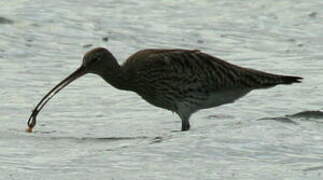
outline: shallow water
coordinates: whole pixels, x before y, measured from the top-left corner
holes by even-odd
[[[314,0],[303,1],[297,0],[287,0],[276,2],[262,0],[245,2],[230,0],[213,1],[209,0],[193,1],[112,1],[97,0],[93,1],[71,0],[62,1],[20,0],[0,2],[0,97],[1,101],[0,116],[1,120],[0,141],[0,179],[176,179],[321,179],[323,171],[323,116],[321,111],[323,107],[323,22],[322,1]],[[235,103],[198,112],[191,117],[192,129],[188,132],[179,132],[181,124],[179,119],[176,115],[148,104],[134,93],[116,90],[94,75],[89,75],[76,81],[53,98],[39,115],[35,132],[31,134],[24,132],[31,110],[48,90],[79,66],[83,54],[90,49],[98,46],[106,47],[115,54],[121,64],[131,53],[144,48],[179,48],[198,49],[236,64],[275,73],[296,75],[304,77],[303,83],[289,86],[278,86],[271,89],[254,91]]]

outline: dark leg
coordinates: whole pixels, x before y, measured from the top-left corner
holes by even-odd
[[[190,114],[189,115],[187,114],[182,113],[184,114],[182,114],[178,112],[178,114],[180,117],[182,121],[182,127],[181,129],[182,131],[186,131],[190,129],[190,124],[189,120]]]
[[[182,119],[182,129],[180,130],[185,131],[186,131],[190,129],[190,124],[188,119]]]

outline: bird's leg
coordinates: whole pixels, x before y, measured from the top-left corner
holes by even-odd
[[[180,130],[185,131],[186,131],[190,129],[190,123],[188,118],[184,119],[182,119],[182,129]]]
[[[182,113],[177,112],[179,113],[178,114],[180,117],[182,121],[182,129],[180,130],[185,131],[186,131],[190,129],[190,124],[189,119],[190,115]]]

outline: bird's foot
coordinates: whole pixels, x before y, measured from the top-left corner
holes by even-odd
[[[188,123],[182,123],[182,127],[181,131],[188,131],[190,128],[190,124]]]

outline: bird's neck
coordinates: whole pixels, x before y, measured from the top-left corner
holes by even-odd
[[[123,70],[122,67],[118,64],[119,65],[112,69],[114,70],[108,70],[102,71],[99,75],[108,83],[114,87],[118,89],[125,90],[131,90],[131,84],[129,80],[129,76],[128,78],[126,74]]]

